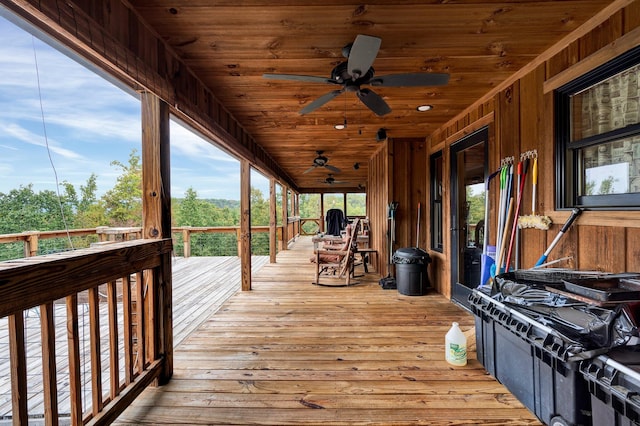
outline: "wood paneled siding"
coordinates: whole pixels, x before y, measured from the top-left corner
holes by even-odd
[[[448,170],[450,145],[468,134],[485,125],[489,126],[491,136],[489,146],[489,170],[497,169],[501,158],[537,148],[539,154],[538,213],[550,216],[554,222],[549,231],[530,229],[523,230],[521,236],[521,267],[531,267],[555,237],[570,212],[555,210],[555,153],[553,103],[553,89],[608,61],[629,48],[640,44],[640,3],[636,2],[614,13],[600,24],[569,43],[562,49],[537,65],[486,100],[479,101],[465,112],[427,138],[429,150],[422,159],[427,168],[430,154],[443,149],[445,172],[445,194],[449,194]],[[640,211],[586,211],[551,253],[549,260],[567,256],[574,256],[569,266],[582,269],[615,272],[640,270]],[[433,252],[432,256],[437,259],[436,268],[445,272],[450,266],[450,241],[445,231],[444,254]],[[443,294],[448,295],[450,285],[448,273],[440,273],[436,286]],[[495,206],[498,202],[496,186],[491,184],[491,229],[495,230]],[[531,189],[529,177],[523,199],[523,213],[528,214],[531,208]],[[447,202],[444,209],[444,230],[450,229],[450,213]],[[491,240],[495,240],[495,235],[491,234]]]
[[[376,152],[372,157],[369,163],[369,171],[367,191],[367,210],[370,220],[371,227],[370,234],[370,244],[372,248],[376,249],[379,255],[374,257],[375,266],[376,270],[383,276],[388,274],[388,219],[387,206],[394,196],[390,193],[389,178],[392,172],[389,162],[388,147],[388,140]]]

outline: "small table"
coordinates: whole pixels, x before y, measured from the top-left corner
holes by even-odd
[[[367,254],[372,254],[377,255],[377,251],[375,249],[371,248],[358,248],[356,252],[361,254],[362,261],[365,273],[368,273],[367,258],[366,259]]]

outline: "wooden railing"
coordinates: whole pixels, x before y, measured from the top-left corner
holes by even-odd
[[[92,228],[50,231],[29,231],[20,233],[0,235],[0,244],[5,244],[22,242],[24,246],[24,258],[39,255],[40,240],[59,239],[68,239],[96,235],[96,241],[93,245],[103,245],[118,241],[127,241],[141,238],[141,227],[99,227]],[[191,244],[191,237],[195,234],[234,234],[236,238],[238,254],[240,249],[240,226],[208,227],[197,227],[183,226],[172,228],[172,234],[181,236],[184,247],[183,257],[190,257],[192,253]],[[287,244],[295,240],[297,236],[301,235],[301,222],[299,218],[290,218],[287,225],[288,233],[288,239]],[[252,226],[252,233],[269,233],[269,226]],[[276,238],[279,244],[277,248],[282,249],[282,226],[277,226],[276,233]]]
[[[128,241],[48,255],[0,262],[0,318],[8,318],[10,355],[10,369],[12,393],[12,418],[14,424],[29,424],[28,394],[36,389],[43,393],[45,424],[58,425],[61,405],[73,424],[107,424],[113,421],[144,389],[155,381],[164,384],[172,375],[171,272],[171,239]],[[41,386],[34,386],[34,362],[26,359],[33,356],[33,350],[27,351],[25,323],[26,312],[39,308],[40,322],[41,364]],[[67,325],[66,344],[57,344],[55,323],[62,305],[63,320]],[[88,306],[88,340],[80,332],[87,320],[79,320],[79,305]],[[67,370],[60,365],[67,365],[69,378],[59,379],[58,374]],[[100,323],[100,317],[109,319],[103,328]],[[91,370],[87,374],[81,366],[89,364]],[[90,362],[83,360],[88,351]],[[61,404],[61,392],[67,395]],[[106,348],[102,347],[101,341],[107,341]]]

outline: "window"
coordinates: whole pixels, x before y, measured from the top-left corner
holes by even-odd
[[[430,199],[431,207],[431,249],[442,252],[443,248],[442,196],[443,174],[443,166],[442,151],[432,155],[430,159],[431,181],[431,195]]]
[[[557,203],[559,208],[582,207],[608,209],[640,208],[640,111],[639,104],[640,86],[640,46],[557,90],[555,95],[556,107],[556,128],[558,164],[558,180]]]

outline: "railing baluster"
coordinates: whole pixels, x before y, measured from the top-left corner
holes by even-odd
[[[69,362],[70,412],[72,425],[77,425],[82,423],[82,394],[80,358],[80,346],[78,314],[78,300],[77,293],[66,297],[67,327]]]
[[[8,317],[9,328],[10,350],[10,359],[11,369],[13,373],[11,376],[12,394],[12,405],[13,425],[19,425],[28,424],[27,391],[26,356],[25,341],[24,318],[24,311],[21,311]]]
[[[41,328],[43,380],[45,415],[45,419],[46,425],[54,426],[58,424],[58,409],[56,363],[55,334],[56,333],[54,319],[54,306],[52,301],[48,303],[40,306]]]
[[[97,415],[103,409],[102,388],[102,371],[101,364],[99,318],[99,301],[98,286],[88,289],[89,305],[89,313],[90,321],[89,325],[91,365],[92,379],[91,378],[92,392],[92,411],[93,415]]]
[[[133,349],[132,326],[132,315],[131,292],[130,276],[123,277],[122,290],[123,314],[123,331],[125,362],[125,385],[130,385],[133,380],[133,372],[134,368],[133,359]]]
[[[119,339],[118,326],[117,297],[117,282],[113,281],[107,284],[108,310],[110,353],[110,396],[112,401],[120,393],[119,372],[119,350],[118,343]]]
[[[137,353],[136,364],[138,369],[138,373],[144,372],[146,349],[145,317],[145,311],[144,307],[145,301],[144,297],[145,295],[145,283],[143,274],[141,272],[136,274],[136,283],[135,287],[136,293],[136,321],[137,343]]]
[[[155,270],[149,270],[144,272],[146,293],[145,298],[145,305],[147,313],[145,319],[146,324],[145,328],[148,332],[147,339],[147,353],[145,367],[157,357],[157,334],[154,325],[158,319],[156,316],[157,292],[157,280]]]

